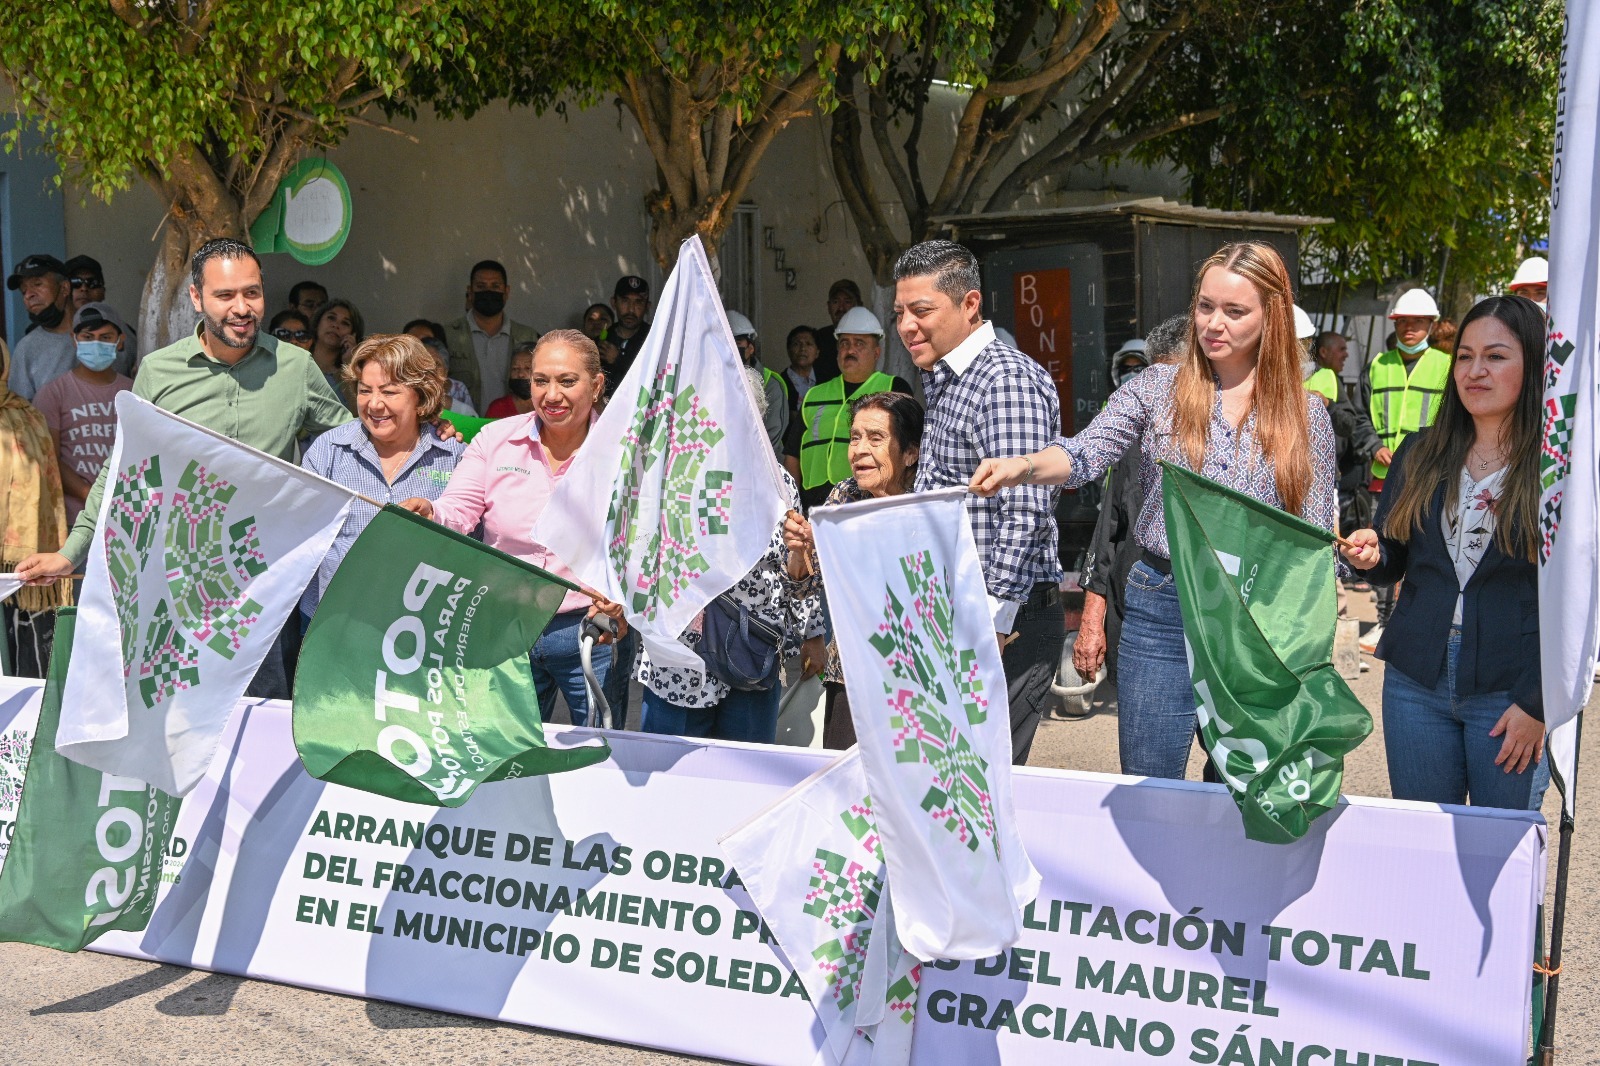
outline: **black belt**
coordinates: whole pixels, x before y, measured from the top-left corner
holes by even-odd
[[[1033,587],[1027,600],[1023,606],[1035,608],[1055,606],[1061,602],[1061,595],[1058,583],[1050,581],[1037,582]]]
[[[1161,557],[1146,549],[1142,551],[1141,559],[1150,568],[1161,574],[1170,576],[1172,572],[1171,559]]]

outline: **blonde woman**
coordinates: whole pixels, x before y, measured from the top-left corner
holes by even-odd
[[[1191,309],[1192,322],[1186,348],[1173,365],[1153,366],[1122,384],[1084,432],[1028,456],[985,459],[972,478],[971,490],[985,496],[1021,484],[1061,484],[1074,488],[1099,479],[1135,441],[1141,445],[1140,479],[1145,496],[1133,534],[1143,553],[1128,575],[1124,622],[1119,644],[1119,749],[1124,774],[1182,779],[1195,727],[1195,703],[1186,660],[1182,623],[1165,534],[1160,462],[1177,464],[1331,530],[1335,520],[1336,444],[1325,403],[1303,388],[1289,277],[1278,253],[1263,243],[1227,244],[1200,266]]]

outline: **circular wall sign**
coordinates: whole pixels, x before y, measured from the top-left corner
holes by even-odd
[[[308,159],[297,164],[281,181],[270,206],[258,218],[250,233],[256,252],[286,252],[305,265],[322,265],[332,260],[342,248],[350,232],[353,208],[348,184],[336,166],[323,159]]]

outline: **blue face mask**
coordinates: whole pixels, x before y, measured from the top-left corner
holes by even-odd
[[[103,371],[111,366],[117,356],[117,346],[115,342],[92,340],[78,340],[76,344],[76,353],[78,361],[90,371]]]

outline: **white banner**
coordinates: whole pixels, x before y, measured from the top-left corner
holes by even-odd
[[[172,795],[183,795],[206,773],[231,708],[243,694],[340,528],[353,495],[348,490],[195,425],[126,392],[117,395],[118,430],[85,575],[57,742],[59,753],[86,766],[149,783]]]
[[[787,506],[772,450],[750,392],[703,247],[697,236],[683,243],[678,261],[665,286],[644,345],[534,526],[533,537],[557,555],[585,584],[626,607],[629,624],[638,629],[654,665],[701,670],[703,661],[678,639],[709,601],[741,580],[766,552]]]
[[[739,1062],[795,1066],[824,1062],[816,1013],[718,848],[717,839],[829,763],[831,753],[614,733],[612,760],[574,773],[486,785],[460,810],[418,807],[314,781],[297,763],[286,704],[241,706],[205,779],[183,802],[157,909],[147,932],[109,934],[94,949]],[[1261,1063],[1332,1066],[1336,1061],[1451,1066],[1523,1062],[1527,1052],[1535,914],[1545,886],[1545,826],[1536,813],[1349,799],[1291,846],[1247,842],[1231,799],[1219,786],[1020,768],[1015,776],[1018,823],[1045,880],[1016,947],[997,959],[923,966],[912,1058],[916,1064]],[[37,711],[38,683],[0,679],[0,723],[21,693]],[[550,727],[552,745],[590,743],[593,732]],[[32,731],[28,714],[16,712],[8,731]]]
[[[1549,342],[1545,360],[1543,445],[1541,452],[1541,511],[1540,627],[1545,721],[1551,733],[1549,752],[1569,815],[1575,808],[1576,726],[1566,726],[1584,707],[1591,692],[1600,630],[1600,364],[1600,164],[1596,141],[1600,128],[1600,10],[1590,3],[1567,4],[1567,20],[1557,108],[1550,223]]]
[[[1040,882],[1017,832],[1011,788],[1011,732],[1007,689],[978,556],[964,505],[964,487],[816,509],[811,517],[862,760],[884,842],[897,929],[907,948],[920,958],[973,959],[995,954],[1018,941],[1021,910],[1034,897]]]

